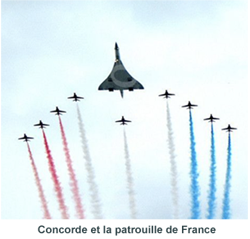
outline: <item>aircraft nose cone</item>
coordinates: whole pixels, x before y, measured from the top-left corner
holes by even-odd
[[[118,45],[119,44],[115,43],[115,49],[118,49]]]

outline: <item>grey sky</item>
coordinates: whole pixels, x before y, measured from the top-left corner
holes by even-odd
[[[53,218],[60,218],[58,207],[48,169],[41,132],[32,126],[40,120],[51,125],[46,132],[64,191],[65,198],[73,219],[75,214],[59,130],[58,119],[49,113],[57,105],[68,113],[62,117],[74,166],[79,183],[87,218],[91,218],[89,197],[79,135],[75,104],[66,99],[74,92],[86,98],[79,104],[85,125],[105,218],[129,218],[128,201],[126,185],[122,127],[113,123],[123,115],[134,122],[126,128],[131,160],[139,218],[172,218],[169,160],[167,145],[166,102],[157,96],[167,89],[177,95],[169,101],[172,118],[176,148],[179,181],[180,209],[183,218],[189,218],[190,214],[189,178],[190,160],[188,118],[188,111],[180,107],[189,101],[199,105],[193,113],[200,178],[202,213],[203,219],[206,213],[210,152],[210,125],[202,120],[211,114],[222,119],[214,124],[217,155],[217,218],[221,218],[221,205],[225,181],[227,134],[220,130],[229,123],[239,129],[232,134],[232,218],[247,218],[247,126],[247,1],[164,1],[126,1],[122,2],[110,1],[76,1],[6,2],[2,1],[2,105],[1,196],[2,218],[18,219],[27,218],[41,218],[42,214],[27,151],[26,145],[16,140],[25,133],[36,138],[30,144]],[[98,85],[110,74],[114,60],[114,45],[117,41],[119,46],[121,58],[128,72],[145,87],[145,91],[124,92],[124,99],[120,98],[119,92],[97,92]]]

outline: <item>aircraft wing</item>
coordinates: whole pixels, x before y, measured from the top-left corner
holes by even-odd
[[[116,120],[118,121],[114,121],[117,122],[123,122],[123,120]]]
[[[132,122],[129,120],[124,120],[124,122]]]
[[[140,83],[131,76],[127,71],[120,60],[117,63],[116,61],[111,72],[107,78],[101,83],[98,89],[99,90],[107,90],[111,91],[116,90],[126,90],[126,89],[131,91],[135,89],[144,89],[144,88],[141,83]]]
[[[30,139],[35,139],[32,137],[20,137],[22,138],[18,138],[18,140],[24,140],[28,141]]]

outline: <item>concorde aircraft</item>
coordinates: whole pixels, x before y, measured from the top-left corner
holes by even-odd
[[[117,43],[115,43],[115,62],[112,70],[108,77],[101,83],[98,89],[99,90],[106,90],[110,91],[119,90],[121,94],[121,97],[123,97],[123,91],[126,90],[132,91],[138,89],[144,89],[144,88],[141,83],[140,83],[131,76],[125,68],[120,58],[119,49]]]

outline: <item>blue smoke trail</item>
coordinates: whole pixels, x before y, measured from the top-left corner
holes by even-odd
[[[199,196],[200,194],[198,180],[199,173],[198,175],[197,168],[198,168],[196,155],[195,144],[194,132],[193,127],[193,123],[191,110],[189,110],[190,137],[190,141],[191,145],[190,144],[191,154],[191,173],[190,171],[191,179],[191,194],[192,198],[191,205],[192,203],[191,214],[191,219],[199,219],[200,217],[200,207]]]
[[[208,197],[208,214],[207,219],[213,219],[215,215],[216,203],[216,195],[215,197],[216,191],[216,166],[215,147],[215,141],[214,136],[213,123],[211,123],[211,158],[210,173],[211,171],[210,178],[210,185]]]
[[[231,138],[230,133],[229,131],[228,138],[228,145],[227,166],[226,181],[225,186],[224,197],[223,204],[223,208],[222,219],[229,219],[231,218],[230,205],[230,197],[231,179]]]

